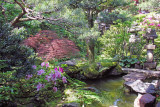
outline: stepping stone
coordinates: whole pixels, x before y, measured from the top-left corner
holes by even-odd
[[[142,93],[143,94],[148,93],[152,94],[156,93],[155,88],[155,86],[151,83],[146,83],[148,82],[145,83],[140,80],[137,80],[133,82],[127,82],[123,83],[126,84],[124,85],[130,88],[134,91],[138,93]]]
[[[149,78],[151,77],[154,78],[160,78],[160,71],[147,70],[141,69],[127,68],[122,68],[122,70],[126,73],[134,72],[137,73],[144,73],[148,79]]]
[[[138,73],[132,72],[128,74],[124,76],[123,75],[123,79],[127,82],[133,82],[137,80],[142,80],[142,81],[146,79],[146,75],[142,73]]]

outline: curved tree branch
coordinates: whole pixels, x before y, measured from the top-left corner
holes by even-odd
[[[22,11],[20,14],[11,21],[11,25],[14,26],[15,26],[15,24],[19,22],[20,18],[21,18],[27,13],[25,8],[21,3],[16,0],[14,0],[15,2],[16,3],[21,7]]]
[[[57,19],[51,18],[47,18],[41,15],[44,13],[46,14],[47,13],[51,13],[49,12],[41,12],[43,13],[39,12],[36,12],[33,10],[29,8],[26,8],[25,6],[25,2],[22,0],[21,1],[20,3],[18,0],[14,0],[16,4],[17,4],[21,7],[22,11],[20,14],[11,21],[11,25],[14,26],[19,22],[29,21],[34,20],[45,20],[56,21],[63,20],[63,18],[55,18]],[[24,14],[27,18],[23,18]],[[57,11],[59,11],[59,9],[54,10]],[[35,14],[37,15],[34,15]]]

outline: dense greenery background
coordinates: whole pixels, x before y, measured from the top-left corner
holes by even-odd
[[[42,30],[49,30],[56,31],[57,35],[61,38],[67,38],[75,42],[76,45],[80,51],[80,55],[79,58],[86,58],[88,65],[95,64],[93,63],[102,60],[116,61],[123,67],[134,67],[134,64],[138,62],[145,63],[146,52],[144,49],[145,42],[142,36],[144,32],[137,32],[138,36],[142,40],[134,44],[129,44],[129,36],[131,33],[127,30],[136,25],[142,25],[143,19],[147,16],[154,14],[160,14],[160,5],[159,0],[1,0],[0,3],[0,72],[0,103],[8,104],[8,102],[17,102],[22,105],[21,101],[17,101],[17,98],[25,96],[30,93],[27,97],[29,98],[34,96],[35,97],[39,96],[40,103],[35,103],[35,105],[47,104],[50,105],[49,102],[54,103],[50,100],[54,97],[56,103],[59,99],[57,98],[62,97],[63,90],[67,87],[65,84],[61,85],[63,80],[59,79],[56,87],[58,87],[62,90],[57,92],[57,94],[51,92],[50,85],[54,85],[51,83],[47,83],[47,88],[37,93],[35,87],[39,82],[45,82],[43,76],[39,77],[36,74],[35,69],[31,66],[35,65],[37,66],[43,62],[41,58],[37,57],[36,52],[32,48],[22,45],[22,41]],[[157,46],[155,53],[155,59],[159,65],[160,61],[159,59],[160,55],[160,45],[159,47],[160,39],[159,35],[160,27],[160,16],[157,20],[159,21],[157,26],[152,26],[152,28],[156,29],[158,37],[155,42]],[[80,96],[83,92],[79,92],[78,96],[83,100],[79,101],[82,105],[85,104],[89,104],[95,97],[98,101],[98,96],[94,93],[90,92],[86,92],[94,96],[93,98],[89,98],[84,95]],[[68,78],[68,84],[76,83],[72,87],[73,89],[78,86],[85,86],[81,81],[75,80],[69,77],[65,73],[61,73]],[[69,59],[65,58],[63,59],[51,60],[50,63],[52,67],[57,67],[59,62],[64,61]],[[32,74],[35,78],[32,80],[25,81],[26,75],[30,75]],[[46,97],[45,94],[53,96]],[[48,70],[50,73],[52,69],[49,68]],[[133,47],[137,47],[134,51]],[[130,52],[132,48],[134,52]],[[46,98],[46,100],[42,99]],[[147,23],[151,24],[150,22]]]

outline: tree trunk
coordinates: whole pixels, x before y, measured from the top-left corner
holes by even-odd
[[[95,49],[95,40],[92,38],[88,38],[90,39],[86,39],[87,55],[87,57],[89,61],[89,63],[91,63],[95,61],[94,57],[95,55],[95,51],[94,53]],[[91,11],[88,12],[88,18],[87,16],[88,20],[88,24],[91,29],[94,25],[93,14],[92,15]]]
[[[95,55],[95,51],[94,53],[95,47],[95,40],[93,39],[88,39],[86,40],[87,52],[87,56],[90,64],[91,63],[95,61],[95,57],[94,59]]]

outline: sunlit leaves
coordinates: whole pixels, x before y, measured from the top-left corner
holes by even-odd
[[[94,27],[90,29],[91,28],[86,29],[82,29],[83,33],[82,34],[79,38],[79,39],[83,39],[87,38],[90,39],[88,38],[96,39],[100,34],[100,32],[99,32],[97,27],[96,26]]]
[[[140,10],[144,10],[153,11],[158,10],[160,7],[160,2],[159,4],[160,1],[158,0],[145,0],[143,3],[142,0],[138,6],[140,8],[142,9]]]

